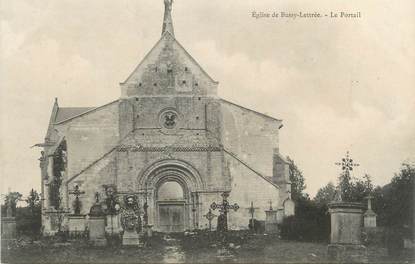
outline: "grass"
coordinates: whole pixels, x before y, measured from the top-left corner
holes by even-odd
[[[184,261],[188,263],[211,263],[215,262],[252,263],[329,263],[327,256],[327,243],[311,243],[279,240],[276,236],[252,235],[246,232],[231,232],[226,236],[225,241],[215,233],[202,232],[198,234],[167,236],[156,234],[143,248],[131,247],[105,247],[101,248],[89,246],[86,241],[78,241],[67,243],[55,243],[51,241],[36,241],[32,243],[2,243],[2,263],[161,263],[167,261]],[[389,258],[385,249],[377,247],[368,247],[369,261],[373,263],[411,263],[411,256],[403,255],[393,259]]]

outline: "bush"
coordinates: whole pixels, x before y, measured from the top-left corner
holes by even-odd
[[[280,227],[282,239],[290,240],[314,242],[326,242],[329,240],[330,230],[330,217],[327,211],[327,207],[318,205],[314,202],[306,198],[297,201],[296,211],[296,215],[285,218]]]
[[[16,228],[19,235],[26,235],[31,237],[35,239],[39,238],[40,234],[41,224],[41,211],[40,207],[36,207],[32,209],[28,207],[20,207],[22,208],[17,208],[16,213]]]

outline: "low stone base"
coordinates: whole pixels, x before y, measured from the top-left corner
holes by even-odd
[[[96,238],[95,239],[91,239],[89,243],[93,246],[98,247],[103,247],[107,245],[107,239],[105,238],[100,239]]]
[[[89,219],[89,237],[90,241],[93,246],[104,246],[108,243],[107,242],[105,235],[105,218],[103,217],[98,217],[90,216]]]
[[[1,220],[1,238],[3,241],[6,240],[12,240],[16,239],[16,224],[15,217],[3,217]]]
[[[366,247],[362,245],[340,244],[329,244],[328,247],[328,256],[329,260],[344,263],[367,263],[368,261],[368,256],[367,249]]]
[[[146,236],[148,237],[152,237],[153,235],[152,225],[145,225],[143,230]]]
[[[125,230],[123,236],[122,245],[125,246],[139,246],[140,240],[139,241],[139,236],[136,231],[129,231]]]

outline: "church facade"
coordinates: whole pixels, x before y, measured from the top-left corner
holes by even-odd
[[[265,220],[265,211],[271,207],[286,216],[294,214],[294,205],[291,200],[288,164],[279,152],[279,130],[282,126],[282,121],[238,105],[218,97],[218,82],[208,75],[175,38],[171,14],[171,1],[165,1],[165,10],[161,38],[122,84],[120,98],[103,106],[88,108],[60,107],[56,99],[53,108],[41,158],[42,190],[42,221],[44,234],[52,234],[68,225],[68,216],[74,213],[74,205],[76,198],[80,203],[80,212],[87,217],[91,207],[100,199],[105,200],[107,188],[114,189],[121,206],[125,196],[134,194],[141,209],[146,208],[146,220],[156,231],[177,232],[208,227],[206,216],[213,202],[222,203],[222,193],[229,192],[229,204],[238,203],[239,210],[228,212],[228,225],[230,229],[246,229],[251,215],[249,208],[253,205],[255,209],[254,217],[258,220]],[[79,191],[78,196],[73,194],[75,189]]]

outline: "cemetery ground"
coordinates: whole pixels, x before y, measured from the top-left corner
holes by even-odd
[[[219,263],[331,263],[327,257],[327,243],[320,243],[302,242],[282,240],[274,235],[263,235],[253,234],[247,231],[231,231],[226,234],[226,238],[218,237],[217,232],[206,232],[171,235],[156,233],[141,247],[124,247],[120,246],[94,247],[88,244],[87,240],[81,240],[62,242],[48,240],[32,241],[22,238],[10,243],[2,243],[2,263]],[[413,263],[415,260],[409,251],[393,257],[389,256],[385,248],[378,246],[368,246],[368,263]]]

